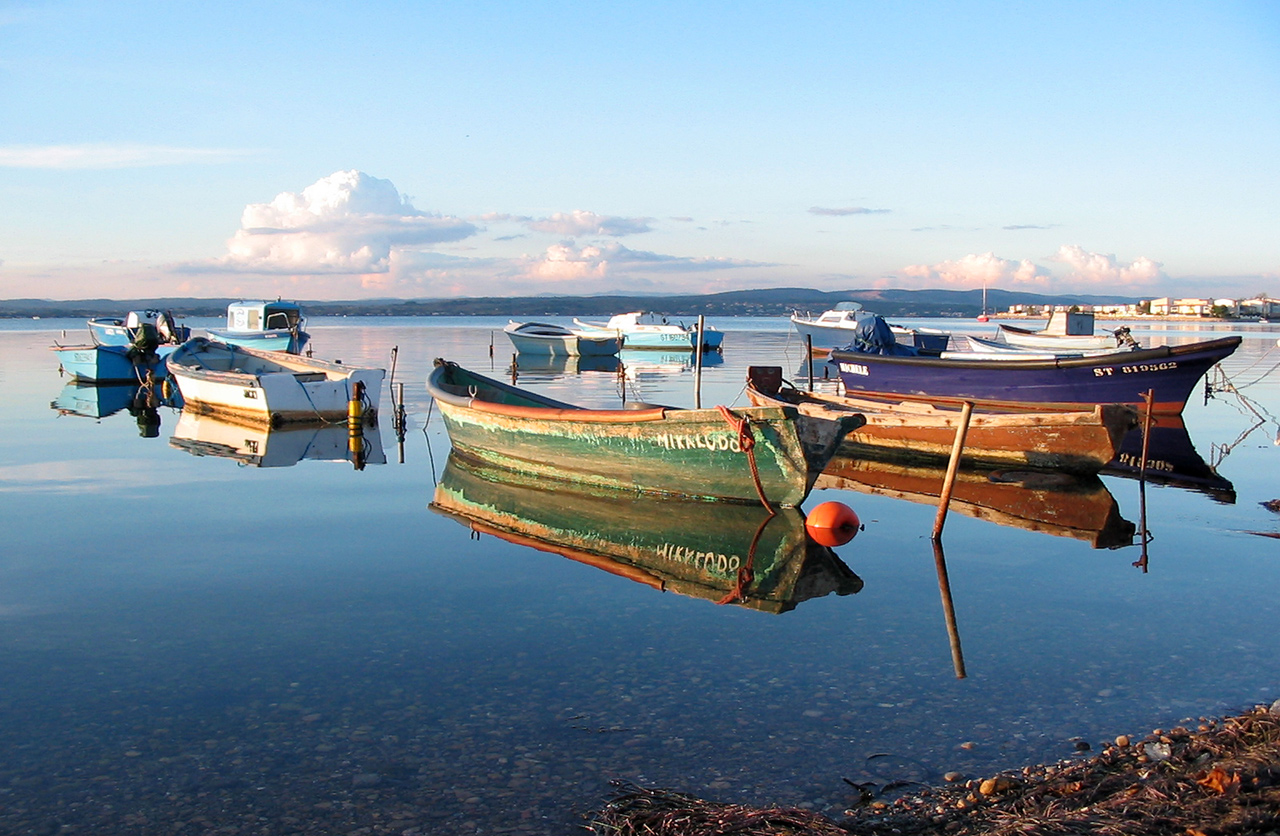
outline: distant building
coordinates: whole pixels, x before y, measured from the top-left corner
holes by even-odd
[[[1210,316],[1212,311],[1213,303],[1210,299],[1190,298],[1173,299],[1168,297],[1150,300],[1149,307],[1152,316]]]
[[[1280,316],[1280,300],[1272,299],[1268,297],[1257,297],[1250,299],[1238,301],[1237,314],[1241,316],[1254,316],[1267,318],[1276,316]]]

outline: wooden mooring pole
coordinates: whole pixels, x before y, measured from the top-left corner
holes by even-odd
[[[937,575],[945,622],[949,639],[954,671],[957,679],[967,678],[952,596],[941,539],[936,538],[932,541]]]
[[[813,351],[812,342],[812,335],[805,334],[805,347],[808,375],[808,389],[811,393],[814,388]]]
[[[967,433],[973,407],[973,403],[966,400],[963,404],[950,458],[940,498],[932,536],[935,541],[941,537],[956,476]]]
[[[1145,480],[1149,450],[1150,431],[1153,421],[1153,412],[1154,390],[1147,390],[1143,395],[1145,406],[1143,420],[1143,430],[1139,476],[1140,528],[1141,553],[1139,560],[1135,562],[1134,566],[1140,568],[1145,574],[1148,570],[1148,545],[1150,538],[1147,526]]]
[[[697,321],[697,327],[695,353],[695,374],[694,378],[695,388],[695,408],[701,409],[701,382],[702,372],[704,315],[700,314]]]

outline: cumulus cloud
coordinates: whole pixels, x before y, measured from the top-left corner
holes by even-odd
[[[242,150],[185,148],[131,144],[119,145],[81,144],[83,145],[19,146],[0,147],[0,167],[16,168],[81,170],[138,168],[197,163],[220,163],[249,156],[257,152]]]
[[[815,206],[808,210],[810,214],[825,216],[842,216],[876,214],[886,214],[892,211],[887,209],[860,207],[831,208]]]
[[[418,211],[390,182],[355,170],[337,172],[305,188],[302,193],[282,192],[271,203],[251,204],[243,211],[241,228],[228,243],[228,253],[219,263],[225,268],[263,272],[308,273],[381,273],[390,270],[392,250],[420,247],[461,240],[477,233],[477,227],[461,219]]]
[[[1104,254],[1088,252],[1078,245],[1062,245],[1051,260],[1067,265],[1071,270],[1074,279],[1096,284],[1123,284],[1128,285],[1144,283],[1164,277],[1161,271],[1162,264],[1142,256],[1127,265],[1120,264],[1114,254]]]
[[[903,268],[902,273],[913,278],[967,287],[977,286],[1046,285],[1052,278],[1046,271],[1029,260],[1014,260],[997,257],[993,252],[982,254],[971,254],[957,260],[951,260],[932,265],[911,265]]]
[[[549,247],[540,257],[526,257],[526,276],[551,281],[563,281],[590,278],[616,277],[618,273],[639,267],[652,272],[682,271],[693,272],[720,270],[733,268],[767,266],[761,263],[726,258],[673,256],[629,249],[617,243],[601,246],[586,246],[579,248],[570,243],[561,243]]]
[[[583,210],[576,210],[570,213],[557,213],[547,218],[531,219],[526,224],[532,230],[566,236],[604,235],[615,237],[651,231],[650,218],[628,218],[613,216],[606,216]]]

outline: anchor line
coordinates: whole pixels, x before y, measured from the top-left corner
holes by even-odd
[[[762,485],[754,450],[755,440],[751,432],[747,416],[738,417],[727,407],[721,404],[716,407],[724,419],[737,434],[740,448],[747,456],[755,488],[762,504],[772,517],[776,512],[766,496]]]

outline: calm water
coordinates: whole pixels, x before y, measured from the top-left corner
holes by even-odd
[[[863,584],[856,594],[816,596],[779,615],[666,592],[545,552],[480,534],[428,508],[450,447],[421,383],[437,355],[504,376],[511,357],[499,320],[337,320],[312,323],[316,356],[388,368],[394,346],[411,425],[400,456],[383,393],[382,465],[322,460],[346,439],[262,440],[286,466],[256,467],[174,446],[178,411],[161,407],[158,433],[125,409],[101,419],[58,412],[72,403],[48,345],[81,340],[82,322],[0,323],[0,522],[0,833],[572,833],[618,778],[723,800],[808,805],[837,816],[856,799],[846,781],[937,780],[950,769],[972,775],[1074,755],[1076,741],[1100,742],[1280,697],[1280,542],[1280,517],[1258,503],[1277,498],[1278,333],[1255,325],[1225,369],[1250,404],[1228,393],[1189,406],[1184,418],[1196,450],[1230,487],[1146,486],[1146,572],[1140,545],[1098,550],[1089,523],[1063,523],[1090,503],[1115,501],[1122,520],[1141,524],[1144,498],[1136,481],[1104,475],[1102,491],[1044,499],[1046,516],[1021,528],[953,512],[943,536],[957,631],[949,634],[930,535],[936,508],[887,495],[853,490],[817,490],[806,506],[834,498],[854,507],[867,528],[836,553]],[[747,364],[801,365],[799,345],[782,320],[726,320],[724,363],[705,369],[703,403],[738,402]],[[521,382],[585,404],[616,404],[618,377],[606,372],[524,369]],[[628,397],[690,406],[694,375],[678,358],[635,367]],[[1228,332],[1176,325],[1134,330],[1147,343],[1201,339]],[[693,519],[715,530],[718,510],[707,506]],[[968,676],[957,679],[954,639]]]

